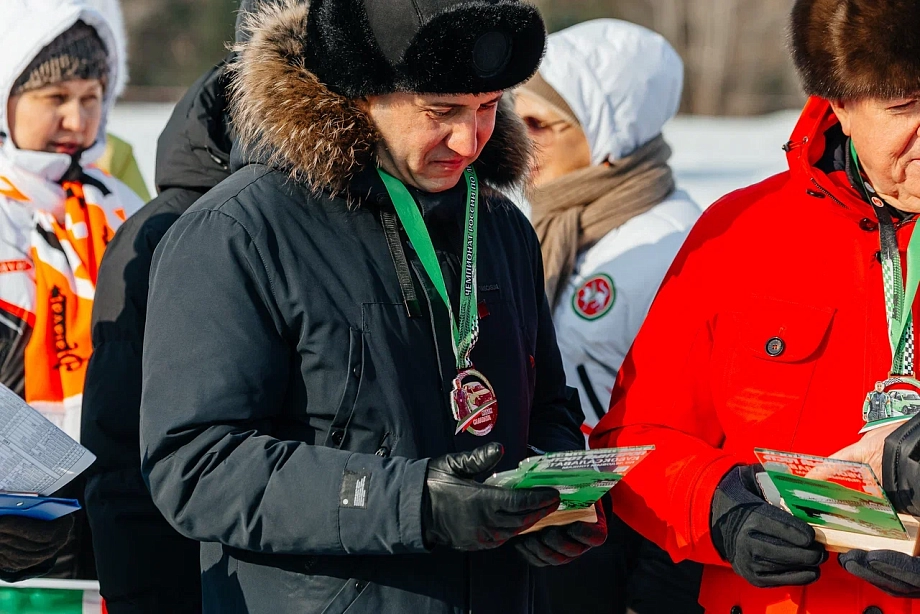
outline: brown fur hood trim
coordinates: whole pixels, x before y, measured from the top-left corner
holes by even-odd
[[[363,168],[376,163],[374,151],[380,137],[369,118],[353,101],[335,93],[318,80],[305,64],[308,6],[303,0],[282,0],[276,4],[263,3],[259,11],[248,15],[246,27],[250,33],[250,39],[235,46],[237,57],[232,67],[232,118],[240,144],[247,155],[269,165],[284,169],[295,181],[309,183],[314,190],[346,191],[350,179]],[[482,180],[496,188],[508,187],[522,180],[527,171],[531,153],[531,145],[524,126],[511,109],[510,102],[504,101],[499,109],[494,133],[475,166]]]
[[[920,19],[920,0],[797,0],[792,12],[791,43],[793,58],[807,93],[829,99],[855,99],[866,97],[889,99],[906,97],[920,92],[920,39],[916,32]]]

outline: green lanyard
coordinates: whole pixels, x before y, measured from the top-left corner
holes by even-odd
[[[471,368],[470,354],[478,339],[479,329],[477,294],[478,222],[478,201],[479,185],[476,173],[472,166],[463,171],[467,184],[467,196],[462,261],[462,271],[459,319],[455,318],[438,258],[423,218],[416,202],[403,183],[381,169],[377,170],[395,207],[396,212],[423,267],[445,305],[451,321],[453,347],[458,371]]]
[[[912,318],[912,308],[920,283],[920,233],[914,229],[907,250],[907,277],[904,285],[901,259],[895,229],[890,213],[885,208],[885,204],[868,183],[863,182],[862,189],[865,197],[875,209],[880,223],[879,227],[884,291],[890,343],[892,354],[892,375],[914,375],[914,330]],[[859,163],[854,143],[850,140],[850,152],[859,172]]]

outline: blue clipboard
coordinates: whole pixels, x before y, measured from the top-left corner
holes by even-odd
[[[74,512],[82,508],[77,500],[10,493],[0,493],[0,516],[8,515],[25,517],[42,520],[53,520]]]

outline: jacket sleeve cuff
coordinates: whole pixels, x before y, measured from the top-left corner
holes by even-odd
[[[690,494],[690,536],[693,552],[692,559],[703,564],[727,565],[716,549],[712,541],[711,530],[711,504],[716,489],[724,476],[733,468],[744,463],[733,456],[721,456],[704,467],[697,475],[694,480],[694,485]]]
[[[0,569],[0,581],[9,583],[13,583],[45,575],[51,571],[55,564],[57,557],[53,558],[38,565],[23,570],[15,571]]]
[[[428,461],[396,457],[385,458],[364,454],[353,454],[346,463],[338,503],[338,519],[339,535],[343,549],[348,553],[407,554],[428,552],[423,541],[422,518],[422,501]]]

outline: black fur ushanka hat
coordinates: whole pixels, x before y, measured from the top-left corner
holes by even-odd
[[[545,26],[536,8],[519,0],[312,0],[304,45],[304,65],[334,92],[351,99],[400,91],[451,94],[492,92],[514,87],[535,74],[543,54],[546,37]]]
[[[797,0],[793,9],[790,29],[792,54],[806,93],[828,99],[856,99],[866,97],[889,99],[908,97],[920,93],[920,36],[917,31],[920,24],[920,0]]]
[[[346,191],[350,178],[374,162],[381,135],[357,99],[371,94],[399,91],[422,93],[483,93],[510,88],[534,74],[546,40],[541,19],[533,8],[515,0],[319,0],[309,5],[305,0],[254,0],[247,3],[230,68],[230,111],[237,140],[243,151],[264,164],[286,170],[294,180],[336,193]],[[507,96],[498,105],[493,133],[474,165],[483,183],[500,189],[521,183],[530,164],[531,143],[523,123],[515,113]],[[403,58],[430,52],[433,57],[407,62],[402,58],[392,67],[370,32],[371,18],[341,13],[347,9],[363,10],[364,3],[413,9],[402,28],[416,33],[404,45]],[[364,24],[358,31],[334,41],[323,38],[317,41],[315,31],[333,17],[343,23],[350,21]],[[474,25],[432,49],[435,40],[450,34],[463,18]],[[414,8],[435,6],[442,8],[426,21]],[[331,37],[337,32],[326,27],[321,37]],[[317,17],[315,11],[322,9],[327,12]]]

